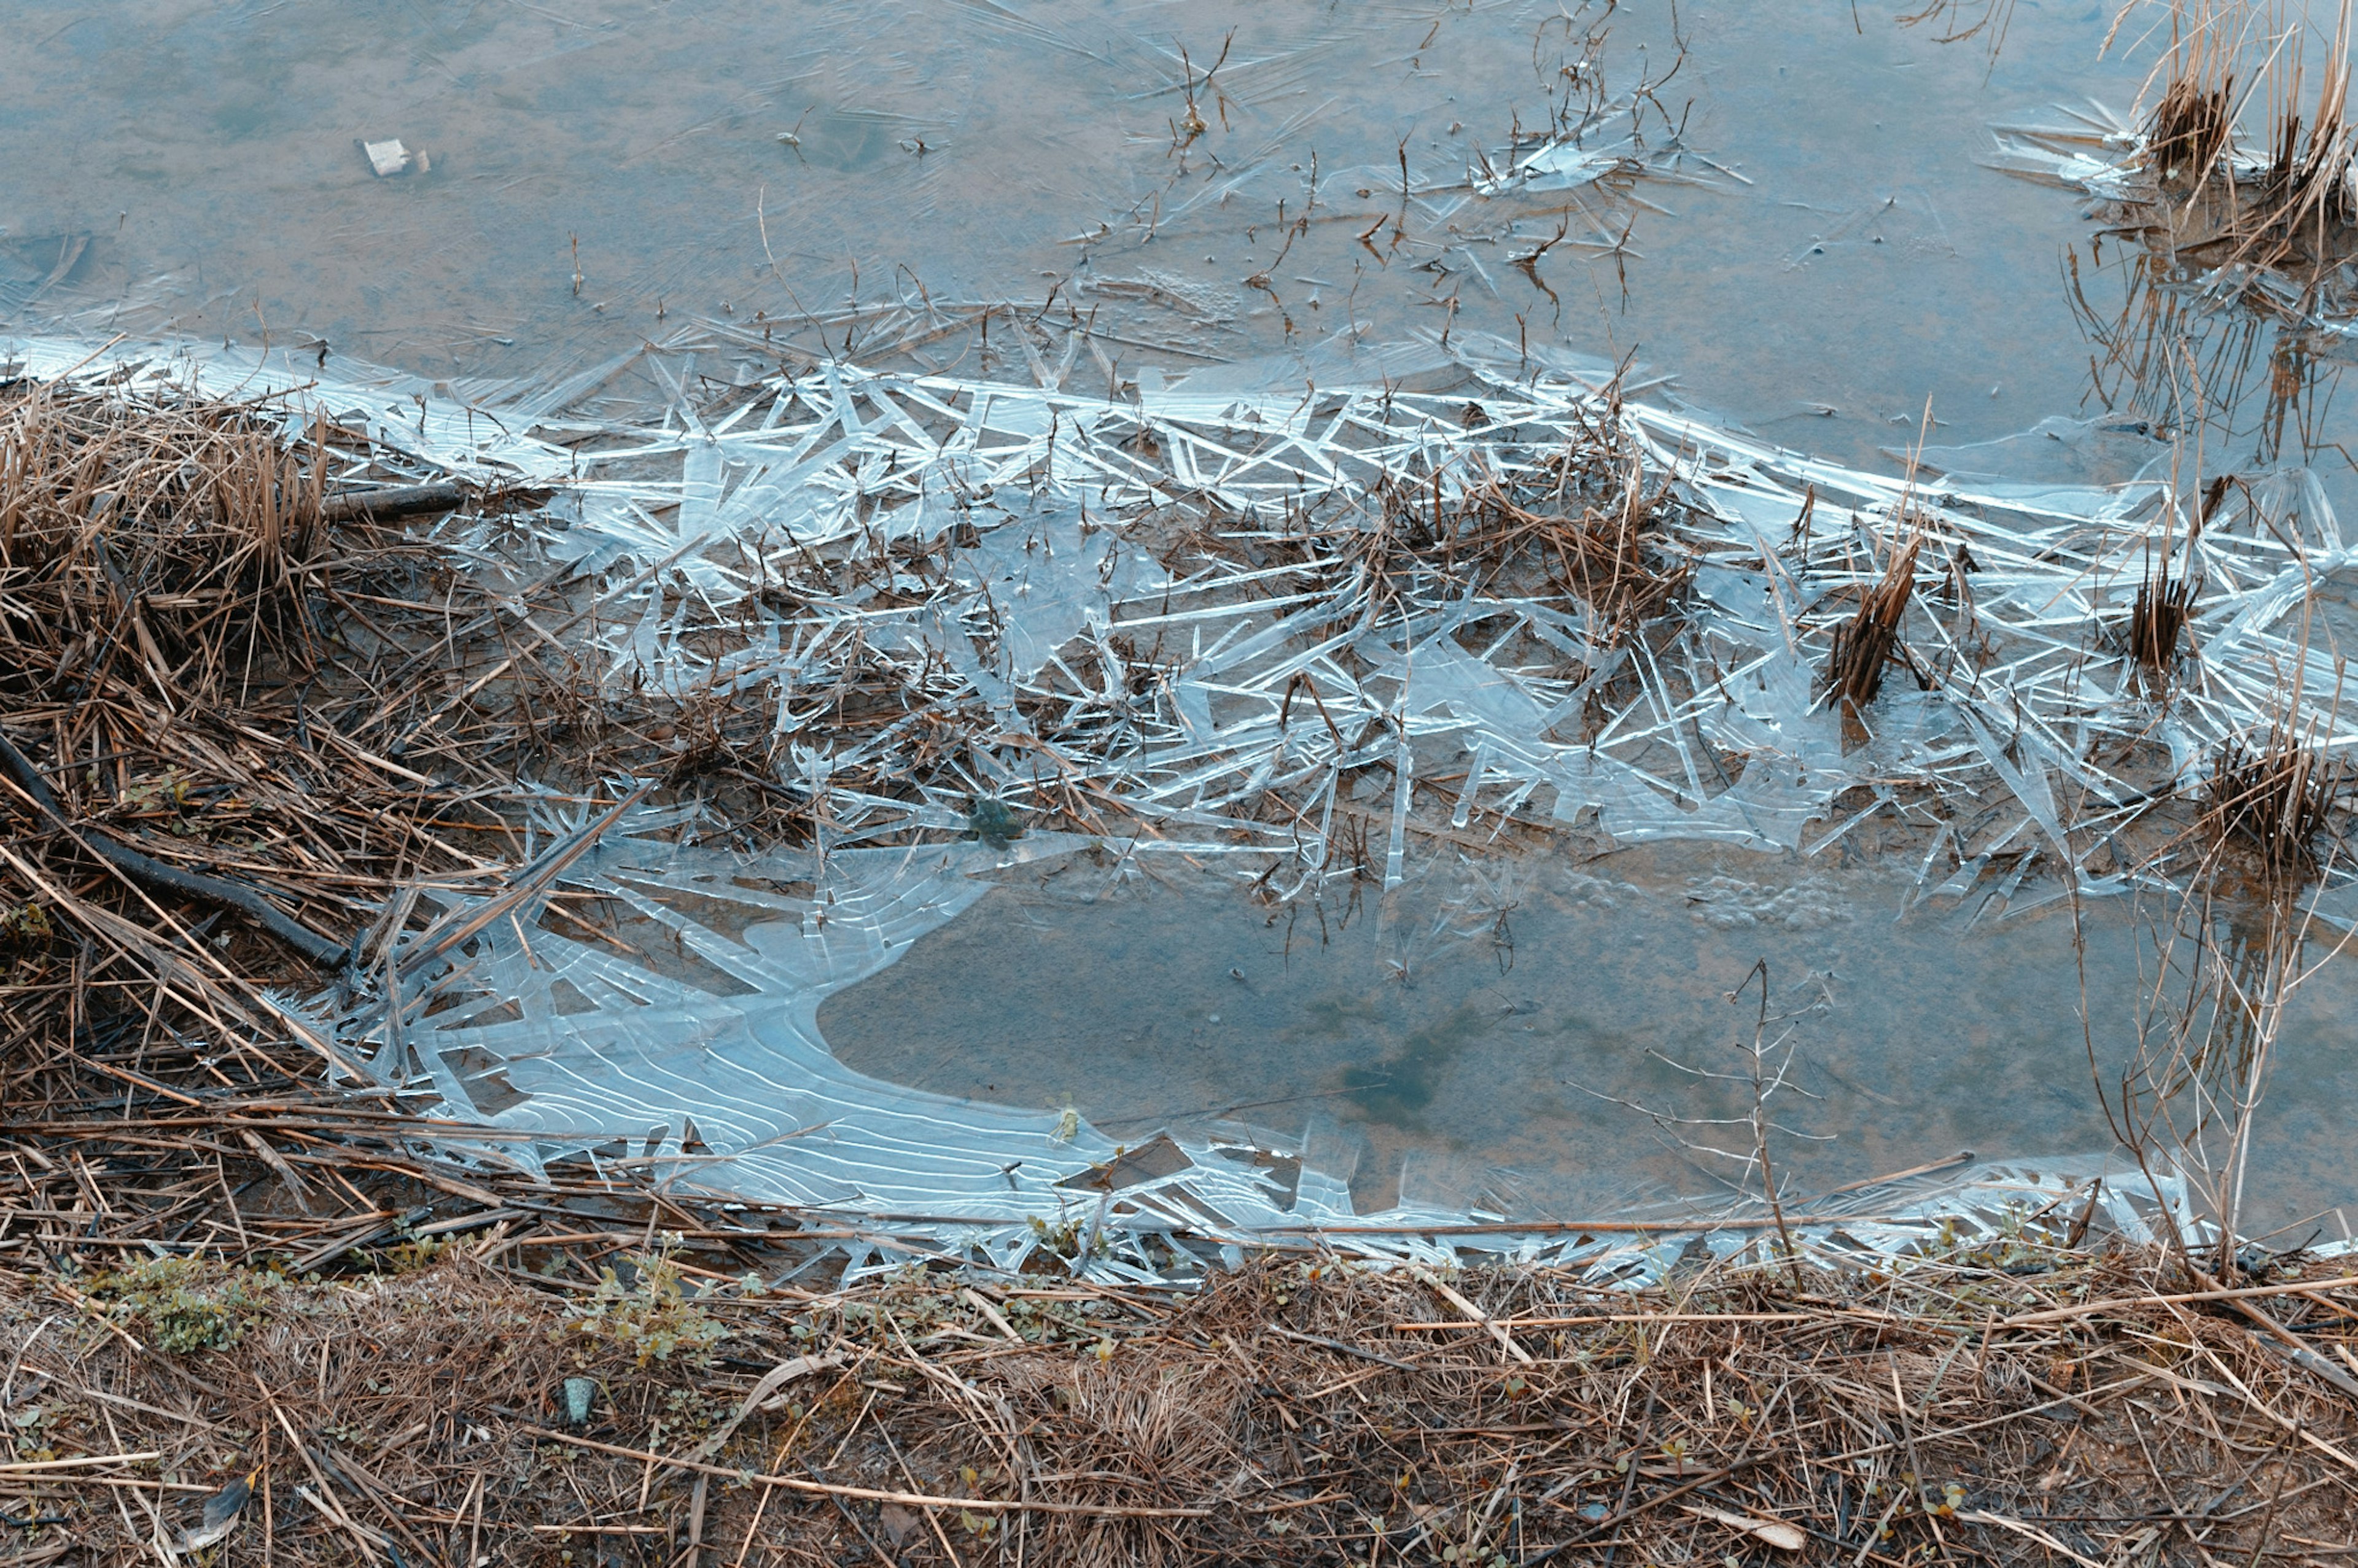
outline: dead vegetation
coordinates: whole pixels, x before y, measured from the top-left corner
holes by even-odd
[[[1598,644],[1610,647],[1676,610],[1693,567],[1673,535],[1683,509],[1673,473],[1649,461],[1629,439],[1619,417],[1620,389],[1606,386],[1595,413],[1530,471],[1505,474],[1476,462],[1457,471],[1390,476],[1376,486],[1363,513],[1292,516],[1282,536],[1293,557],[1340,582],[1362,574],[1390,616],[1442,592],[1560,604],[1591,619]],[[1239,531],[1217,525],[1182,535],[1183,547],[1234,554]],[[1477,402],[1467,404],[1463,418],[1469,434],[1484,435],[1491,417]]]
[[[2252,859],[2265,880],[2273,882],[2307,881],[2321,869],[2319,838],[2331,833],[2335,807],[2344,787],[2344,765],[2278,727],[2254,746],[2232,739],[2216,752],[2203,790],[2201,830],[2212,844]]]
[[[2171,8],[2172,41],[2158,69],[2162,90],[2142,129],[2143,163],[2152,183],[2150,195],[2132,198],[2128,225],[2185,276],[2246,278],[2234,293],[2263,311],[2294,321],[2347,310],[2342,266],[2358,250],[2358,190],[2352,184],[2354,142],[2347,99],[2352,12],[2346,1],[2333,8],[2331,27],[2320,29],[2307,14],[2259,8],[2242,0],[2176,0]],[[2239,120],[2248,113],[2264,124],[2264,157],[2243,151]]]
[[[1921,538],[1913,537],[1893,550],[1880,579],[1862,589],[1855,612],[1836,630],[1823,676],[1828,693],[1852,710],[1867,706],[1879,694],[1887,666],[1894,662],[1908,663],[1909,655],[1900,637],[1901,623],[1914,592],[1914,576]]]
[[[1925,0],[1920,9],[1898,16],[1901,27],[1932,26],[1937,41],[1943,44],[1981,41],[1994,67],[2004,47],[2015,9],[2015,0]]]
[[[2261,6],[2245,0],[2156,0],[2120,8],[2117,37],[2163,40],[2136,114],[2082,130],[2020,130],[2043,154],[2005,165],[2076,188],[2096,200],[2087,256],[2099,275],[2110,262],[2124,288],[2119,307],[2090,303],[2077,246],[2068,256],[2065,297],[2092,342],[2091,393],[2105,408],[2136,412],[2158,437],[2204,435],[2212,451],[2249,441],[2256,466],[2331,450],[2324,423],[2335,380],[2332,348],[2358,312],[2358,137],[2348,119],[2352,6]],[[2069,147],[2075,163],[2069,168],[2050,157]]]
[[[2163,183],[2199,187],[2209,179],[2227,146],[2233,126],[2230,114],[2234,78],[2231,72],[2215,84],[2206,83],[2196,75],[2180,73],[2169,81],[2149,121],[2146,135],[2149,162]],[[2201,70],[2201,57],[2191,66]]]
[[[2181,655],[2181,645],[2199,585],[2185,578],[2172,579],[2166,559],[2147,570],[2133,601],[2128,631],[2129,654],[2133,663],[2157,690],[2167,690]]]
[[[96,1257],[56,1221],[29,1218],[39,1243],[0,1271],[6,1491],[15,1562],[132,1563],[221,1542],[215,1561],[277,1563],[1358,1563],[2099,1562],[2331,1563],[2358,1526],[2358,1406],[2327,1376],[2351,1357],[2358,1294],[2347,1271],[2289,1261],[2238,1294],[2208,1288],[2153,1254],[2061,1252],[2034,1234],[2000,1254],[1919,1260],[1899,1271],[1804,1272],[1705,1266],[1648,1292],[1597,1290],[1553,1271],[1370,1271],[1313,1254],[1258,1263],[1180,1297],[1051,1277],[969,1282],[919,1269],[843,1291],[724,1272],[596,1221],[573,1247],[529,1249],[509,1234],[408,1242],[376,1255],[376,1271],[328,1281],[140,1251]]]
[[[1617,381],[1583,432],[1540,469],[1538,481],[1520,500],[1496,483],[1476,492],[1472,504],[1493,512],[1511,527],[1526,528],[1553,568],[1551,585],[1587,606],[1613,642],[1674,610],[1693,574],[1693,561],[1671,542],[1680,505],[1670,474],[1651,472],[1623,434],[1619,418],[1620,389]]]

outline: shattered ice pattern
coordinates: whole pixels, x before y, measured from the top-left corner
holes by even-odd
[[[562,874],[672,933],[696,980],[537,926],[531,900],[350,1014],[339,1048],[384,1079],[433,1083],[455,1116],[487,1129],[467,1157],[529,1165],[580,1150],[679,1182],[837,1216],[857,1270],[936,1252],[1012,1269],[1057,1226],[1078,1227],[1081,1267],[1159,1277],[1191,1246],[1229,1249],[1318,1230],[1329,1245],[1444,1262],[1461,1250],[1660,1271],[1677,1247],[1417,1207],[1360,1217],[1318,1149],[1205,1141],[1125,1152],[1077,1118],[932,1098],[843,1069],[816,1030],[817,1007],[980,896],[974,871],[1083,843],[1038,834],[1007,847],[944,841],[967,825],[962,798],[880,798],[839,782],[897,736],[833,731],[818,698],[849,655],[898,662],[942,704],[979,704],[1001,728],[976,757],[1011,793],[1044,776],[1098,794],[1150,829],[1119,852],[1230,857],[1295,892],[1323,875],[1354,776],[1389,769],[1392,786],[1373,806],[1387,884],[1401,878],[1409,838],[1441,831],[1411,786],[1466,757],[1447,833],[1574,822],[1617,841],[1708,840],[1782,852],[1822,847],[1880,813],[1936,827],[1931,867],[2035,850],[2093,893],[2136,883],[2101,845],[2201,770],[2221,742],[2287,721],[2330,754],[2348,752],[2333,660],[2302,637],[2303,611],[2353,556],[2315,477],[2298,468],[2253,478],[2198,531],[2164,480],[2093,488],[1907,481],[1810,460],[1671,408],[1606,397],[1607,367],[1459,333],[1448,344],[1346,345],[1139,384],[1134,398],[829,364],[767,378],[720,413],[688,398],[636,423],[578,412],[617,364],[530,387],[436,384],[355,364],[207,348],[0,342],[30,373],[148,377],[223,392],[286,388],[290,429],[324,408],[419,474],[561,488],[530,548],[595,577],[612,601],[594,653],[610,680],[725,692],[773,718],[784,784],[809,791],[829,829],[812,853],[747,863],[697,843],[693,824],[618,823]],[[1163,562],[1125,537],[1127,520],[1175,512],[1267,528],[1305,514],[1345,527],[1395,475],[1451,495],[1538,467],[1601,420],[1678,486],[1673,546],[1693,570],[1688,604],[1648,636],[1617,637],[1575,601],[1501,595],[1433,577],[1382,602],[1363,579],[1206,555]],[[1833,633],[1907,534],[1923,540],[1907,634],[1922,683],[1896,673],[1854,736],[1819,690]],[[952,571],[890,596],[775,610],[761,595],[788,555],[855,553],[958,531]],[[1936,1217],[2051,1200],[2090,1171],[1983,1169],[1878,1208],[1896,1220],[1811,1231],[1826,1245],[1911,1246]],[[2189,633],[2198,651],[2171,702],[2156,704],[2119,649],[2133,597],[2156,561],[2199,586]],[[1150,691],[1092,688],[1071,667],[1086,648],[1115,662],[1117,633],[1160,648]],[[2118,771],[2136,743],[2167,758],[2160,781]],[[512,546],[484,524],[459,542],[489,563]],[[682,909],[696,895],[739,908],[738,930]],[[1274,824],[1253,808],[1273,789],[1295,801],[1297,819]],[[648,351],[644,370],[684,390],[688,370]],[[1510,664],[1508,646],[1550,649],[1548,663]]]

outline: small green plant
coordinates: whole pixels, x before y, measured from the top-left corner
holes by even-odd
[[[159,1257],[99,1277],[90,1288],[92,1296],[110,1302],[112,1314],[120,1321],[135,1324],[152,1347],[176,1355],[232,1347],[269,1304],[280,1277],[193,1258]]]
[[[378,1254],[379,1266],[384,1272],[396,1276],[419,1272],[431,1266],[450,1244],[444,1238],[410,1237]]]
[[[140,779],[120,793],[117,802],[125,810],[146,812],[185,806],[189,797],[186,783],[168,768],[160,777]]]
[[[1052,1227],[1037,1215],[1029,1217],[1028,1223],[1034,1235],[1040,1238],[1045,1249],[1058,1257],[1069,1260],[1078,1258],[1084,1249],[1085,1221],[1077,1217],[1068,1218]],[[1101,1257],[1110,1255],[1111,1239],[1101,1232],[1095,1243],[1094,1255]]]
[[[168,769],[159,778],[139,780],[119,796],[119,803],[124,810],[144,815],[168,815],[168,828],[180,837],[196,837],[200,829],[186,817],[194,799],[187,782],[173,770]]]
[[[639,1365],[668,1360],[676,1354],[700,1364],[727,1335],[727,1328],[708,1315],[687,1294],[680,1269],[666,1255],[629,1259],[635,1268],[634,1282],[625,1287],[613,1270],[605,1270],[593,1298],[573,1310],[572,1320],[564,1330],[618,1344],[631,1350]]]

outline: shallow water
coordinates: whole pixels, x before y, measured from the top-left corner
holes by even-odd
[[[330,340],[340,351],[438,374],[547,374],[704,317],[778,320],[923,287],[937,298],[1043,298],[1052,286],[1126,325],[1130,362],[1195,362],[1164,344],[1229,358],[1362,325],[1381,340],[1449,324],[1651,362],[1704,406],[1834,458],[1857,459],[1913,438],[1930,395],[1942,439],[1981,440],[2076,408],[2085,378],[2057,265],[2081,222],[2070,198],[1977,168],[1992,119],[2047,117],[2050,103],[2133,94],[2140,67],[2096,59],[2104,5],[2021,4],[2001,58],[1842,8],[1688,5],[1674,39],[1666,16],[1616,13],[1601,57],[1607,96],[1669,74],[1641,117],[1651,146],[1678,121],[1683,175],[1566,196],[1423,194],[1503,151],[1512,125],[1545,124],[1561,68],[1582,54],[1554,4],[1295,5],[1092,4],[1039,12],[982,1],[692,6],[578,0],[436,7],[254,4],[222,8],[136,2],[72,16],[20,6],[0,75],[9,173],[0,208],[21,291],[47,275],[56,236],[88,235],[88,249],[44,304],[125,304],[199,334]],[[375,179],[357,144],[395,135],[430,158],[429,171]],[[1304,212],[1315,157],[1314,222],[1274,267],[1286,221]],[[1562,212],[1568,235],[1525,276],[1510,260],[1553,234]],[[1393,242],[1402,156],[1418,191]],[[1190,80],[1205,131],[1180,151]],[[1122,283],[1161,285],[1160,303],[1139,305]]]
[[[892,968],[823,1006],[819,1026],[847,1065],[919,1087],[1021,1105],[1073,1104],[1109,1135],[1134,1142],[1162,1125],[1199,1130],[1223,1119],[1271,1130],[1283,1148],[1323,1121],[1343,1135],[1314,1141],[1356,1152],[1352,1196],[1362,1212],[1400,1200],[1552,1218],[1594,1217],[1670,1194],[1702,1194],[1738,1173],[1695,1144],[1748,1152],[1750,1128],[1706,1124],[1749,1115],[1749,1087],[1695,1076],[1746,1073],[1760,995],[1751,968],[1766,959],[1773,983],[1768,1041],[1791,1040],[1790,1089],[1772,1098],[1771,1158],[1799,1192],[1814,1193],[1970,1151],[1986,1158],[2073,1153],[2113,1142],[2094,1093],[2068,903],[2032,892],[2008,906],[1995,878],[1970,893],[1918,899],[1913,877],[1867,856],[1840,867],[1680,847],[1431,874],[1384,897],[1265,910],[1209,878],[1113,881],[1084,865],[1026,876],[916,944]],[[2346,1048],[2358,966],[2322,973],[2287,1022],[2249,1195],[2268,1229],[2349,1201],[2348,1165],[2338,1110],[2358,1102],[2358,1062]],[[2088,1016],[2108,1089],[2134,1044],[2141,963],[2152,973],[2150,911],[2102,900],[2088,906]]]
[[[1993,123],[2058,121],[2060,106],[2129,107],[2147,68],[2128,47],[2100,59],[2110,7],[2020,0],[2000,55],[1848,8],[1695,4],[1660,14],[1531,3],[1268,6],[1107,3],[1038,13],[982,0],[687,5],[584,0],[431,8],[265,3],[219,8],[141,0],[70,16],[19,5],[0,65],[0,310],[30,320],[313,344],[438,376],[552,378],[645,341],[687,340],[700,320],[753,324],[856,354],[882,346],[806,319],[883,299],[1057,301],[1095,318],[1121,378],[1358,331],[1379,341],[1461,330],[1653,365],[1702,407],[1835,460],[1999,438],[2052,417],[2104,416],[2065,282],[2076,250],[2090,309],[2112,315],[2132,299],[2119,250],[2092,251],[2082,199],[1985,169]],[[1608,103],[1654,84],[1635,114],[1648,173],[1566,192],[1476,196],[1465,182],[1594,83]],[[2152,441],[2118,439],[2006,453],[2007,465],[2105,478],[2157,459]],[[377,179],[360,144],[395,136],[431,167]],[[2323,408],[2305,434],[2320,450],[2350,432]],[[1603,117],[1585,142],[1610,146],[1630,129],[1627,112]],[[960,369],[1028,373],[969,344]]]
[[[622,3],[201,6],[141,0],[81,14],[0,7],[0,321],[320,344],[438,376],[552,380],[648,339],[690,341],[706,319],[811,340],[806,317],[885,297],[1047,302],[1094,313],[1120,379],[1361,331],[1377,341],[1451,330],[1647,362],[1692,401],[1793,447],[1863,463],[1919,439],[1951,449],[2100,413],[2064,258],[2081,249],[2090,299],[2114,310],[2127,286],[2088,251],[2084,200],[1978,167],[1990,125],[2090,98],[2126,107],[2145,63],[2096,58],[2110,7],[2021,0],[1998,59],[1863,9],[1690,4],[1679,20],[1617,14],[1602,55],[1606,97],[1672,71],[1642,115],[1650,171],[1614,189],[1487,198],[1460,188],[1478,157],[1502,158],[1513,126],[1543,124],[1580,49],[1554,4],[1307,5]],[[825,1012],[827,1035],[852,1065],[921,1086],[1031,1105],[1073,1102],[1112,1133],[1224,1115],[1289,1130],[1327,1117],[1354,1141],[1362,1208],[1400,1192],[1564,1214],[1704,1185],[1725,1170],[1664,1146],[1635,1103],[1682,1117],[1728,1114],[1729,1100],[1647,1053],[1725,1071],[1749,1013],[1722,1000],[1764,956],[1799,1032],[1796,1094],[1783,1160],[1813,1190],[1972,1148],[1987,1156],[2106,1145],[2080,1025],[2080,987],[2061,906],[2008,914],[1942,899],[1899,918],[1913,863],[1790,864],[1690,849],[1488,868],[1488,893],[1438,870],[1379,901],[1269,914],[1226,884],[1008,886]],[[2349,966],[2336,963],[2304,994],[2266,1119],[2257,1197],[2284,1220],[2347,1196],[2341,1129],[2358,1096],[2347,1049]],[[2100,480],[2167,458],[2147,433],[2066,428],[1937,460],[2006,474]],[[2102,1062],[2116,1061],[2137,983],[2136,924],[2118,906],[2093,914],[2088,996]],[[396,135],[431,168],[380,180],[358,144]],[[2309,443],[2347,439],[2322,365]],[[961,373],[1029,373],[953,339]]]

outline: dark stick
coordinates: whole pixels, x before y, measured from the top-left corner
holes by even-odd
[[[343,492],[327,497],[321,504],[321,519],[329,523],[362,519],[380,520],[455,510],[481,492],[479,487],[457,482],[443,482]]]

